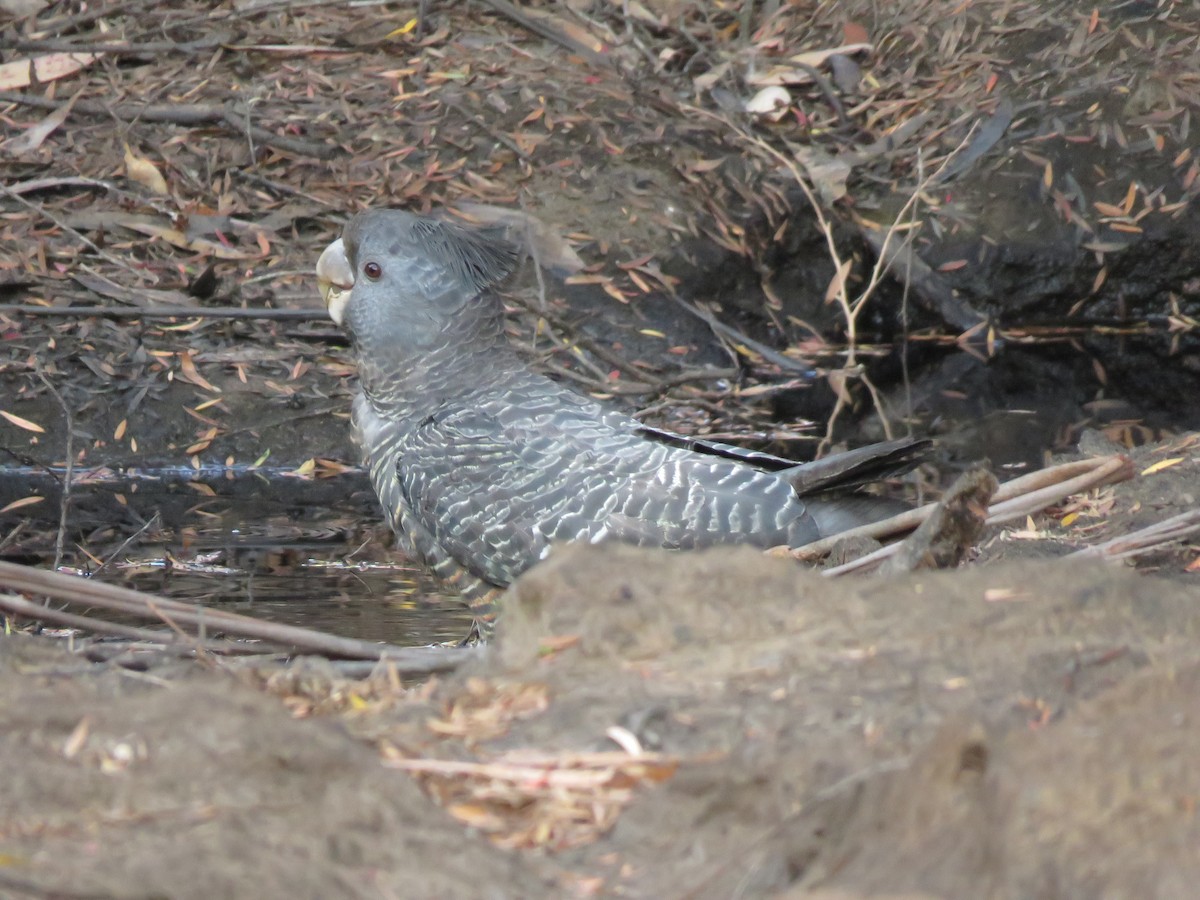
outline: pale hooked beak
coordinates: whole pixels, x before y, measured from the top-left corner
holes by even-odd
[[[343,322],[345,308],[354,285],[354,275],[346,255],[343,241],[339,239],[329,245],[321,254],[316,265],[316,271],[319,289],[326,304],[328,313],[333,321],[340,326]]]

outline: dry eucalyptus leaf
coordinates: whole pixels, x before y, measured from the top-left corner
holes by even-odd
[[[858,43],[802,53],[790,57],[788,61],[780,65],[773,66],[768,70],[748,76],[747,82],[755,86],[802,84],[812,82],[813,78],[807,68],[818,69],[832,56],[837,55],[847,56],[858,53],[874,51],[873,45],[868,43]]]
[[[46,116],[42,121],[28,129],[22,134],[4,143],[4,150],[11,155],[17,156],[32,152],[40,148],[46,139],[64,123],[81,92],[79,92],[63,106]]]
[[[30,420],[4,410],[0,410],[0,415],[12,424],[19,428],[36,433],[45,433],[45,429],[38,424]]]
[[[807,175],[817,189],[823,201],[827,204],[831,204],[844,197],[847,191],[847,181],[853,167],[843,159],[829,155],[813,147],[796,149],[796,157],[803,167]]]
[[[135,155],[126,143],[124,161],[127,177],[160,195],[168,195],[169,191],[165,179],[156,167],[148,160]]]
[[[73,74],[97,59],[102,54],[86,53],[55,53],[37,57],[23,59],[0,65],[0,90],[23,89],[32,83],[34,73],[38,83],[42,84],[60,79]]]

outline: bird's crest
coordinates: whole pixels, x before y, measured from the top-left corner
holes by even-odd
[[[495,233],[468,229],[451,222],[426,218],[415,218],[412,224],[413,238],[426,256],[442,264],[480,291],[496,287],[504,282],[515,270],[519,261],[519,253],[515,246]]]

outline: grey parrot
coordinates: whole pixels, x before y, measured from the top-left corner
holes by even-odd
[[[375,490],[403,548],[469,599],[483,634],[491,629],[498,591],[548,554],[554,542],[613,540],[680,550],[736,543],[760,547],[799,546],[895,512],[893,507],[848,488],[913,465],[928,441],[899,439],[800,465],[776,456],[659,431],[535,372],[511,347],[505,335],[503,306],[495,290],[519,261],[515,249],[502,240],[441,219],[379,208],[356,215],[317,261],[318,280],[330,317],[352,337],[360,380],[352,417]]]

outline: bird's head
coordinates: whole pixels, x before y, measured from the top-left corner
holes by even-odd
[[[478,314],[497,315],[499,301],[481,304],[476,301],[509,276],[517,263],[516,249],[503,240],[439,219],[411,214],[400,210],[369,210],[354,217],[345,227],[342,237],[325,248],[315,267],[319,286],[331,318],[360,342],[375,337],[418,347],[430,344],[462,318],[467,307],[474,305]]]

